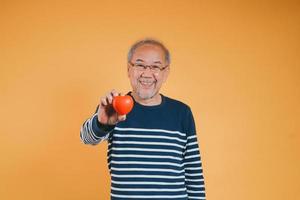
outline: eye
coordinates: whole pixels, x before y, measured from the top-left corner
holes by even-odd
[[[155,65],[152,65],[151,68],[151,70],[155,71],[159,71],[160,69],[160,67]]]
[[[145,69],[147,67],[142,64],[135,64],[136,67],[140,68],[144,68]]]

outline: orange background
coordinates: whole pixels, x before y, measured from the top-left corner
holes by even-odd
[[[300,178],[300,88],[300,1],[268,1],[164,0],[148,1],[144,0],[110,1],[28,1],[0,0],[0,107],[1,113],[0,142],[0,199],[60,200],[109,199],[109,177],[106,162],[106,142],[96,146],[83,145],[79,138],[80,127],[84,120],[93,113],[101,96],[113,88],[126,93],[130,88],[126,73],[126,56],[128,48],[133,42],[146,36],[160,39],[170,48],[172,59],[170,76],[162,91],[166,95],[181,100],[191,106],[196,120],[206,182],[207,200],[267,200],[299,200]]]

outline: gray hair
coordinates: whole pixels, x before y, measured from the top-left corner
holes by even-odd
[[[167,64],[168,66],[170,63],[170,55],[169,51],[162,42],[158,41],[159,40],[148,38],[144,38],[146,39],[140,40],[138,41],[131,46],[128,53],[127,57],[127,61],[130,62],[135,51],[138,47],[148,44],[158,46],[162,49],[165,55],[165,61]]]

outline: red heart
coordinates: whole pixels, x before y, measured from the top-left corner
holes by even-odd
[[[121,115],[125,115],[130,112],[133,107],[133,100],[131,96],[127,95],[123,96],[118,96],[114,97],[113,102],[113,107],[118,114]]]

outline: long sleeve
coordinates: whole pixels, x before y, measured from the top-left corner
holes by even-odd
[[[80,133],[80,137],[81,141],[85,144],[90,144],[95,145],[99,143],[104,140],[107,140],[111,131],[113,130],[115,126],[111,125],[103,125],[99,123],[97,115],[98,107],[97,108],[95,114],[86,120],[81,127]]]
[[[198,144],[195,126],[194,119],[191,111],[188,107],[185,125],[186,123],[186,129],[187,141],[184,156],[185,178],[186,188],[187,186],[188,198],[189,200],[196,199],[206,200],[204,180],[202,166],[201,158]]]

